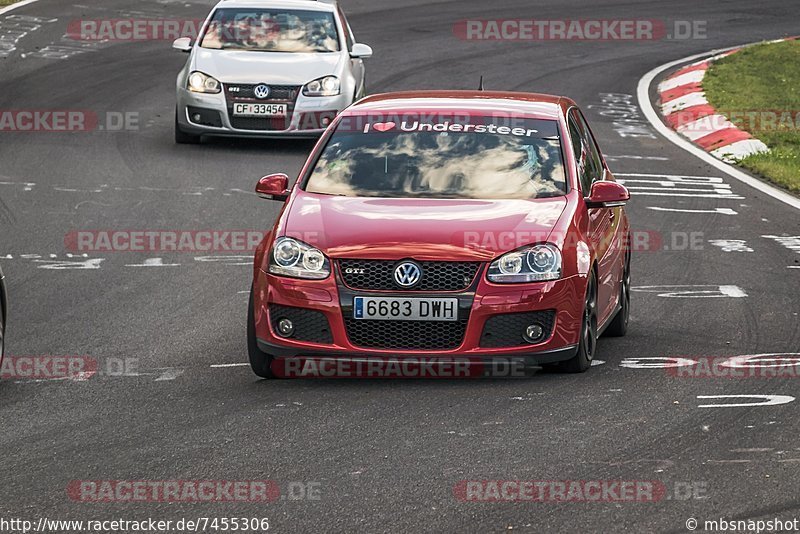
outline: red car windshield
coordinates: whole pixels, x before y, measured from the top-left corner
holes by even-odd
[[[406,117],[380,121],[365,117],[345,117],[329,140],[306,181],[305,190],[312,193],[360,197],[398,197],[496,199],[529,199],[565,195],[567,188],[557,121],[501,117],[472,116],[459,118],[444,118]]]

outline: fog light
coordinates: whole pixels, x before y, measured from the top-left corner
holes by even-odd
[[[524,336],[523,336],[525,340],[531,343],[535,343],[541,340],[543,336],[544,331],[541,325],[537,323],[527,326]]]
[[[294,330],[293,324],[288,318],[283,318],[278,321],[277,326],[278,332],[281,336],[286,337],[291,336]]]
[[[192,115],[192,118],[193,122],[197,123],[201,122],[202,117],[201,116],[199,113],[196,113]]]

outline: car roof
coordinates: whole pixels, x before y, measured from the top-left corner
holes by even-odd
[[[403,111],[456,109],[460,111],[517,113],[536,116],[540,118],[556,119],[571,106],[575,106],[575,102],[566,97],[546,94],[499,91],[486,91],[436,90],[434,91],[412,91],[385,93],[369,96],[359,101],[345,111],[345,113]]]
[[[275,8],[296,9],[322,11],[335,11],[337,3],[333,0],[223,0],[218,3],[216,7],[221,8]]]

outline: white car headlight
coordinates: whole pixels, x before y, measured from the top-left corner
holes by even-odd
[[[201,93],[210,93],[215,94],[221,92],[221,85],[218,80],[199,71],[196,71],[191,73],[188,79],[188,89],[191,91]]]
[[[489,281],[497,283],[519,283],[555,280],[561,277],[562,256],[558,248],[550,244],[540,244],[513,251],[505,254],[490,264],[487,276]]]
[[[308,96],[335,96],[340,94],[340,80],[335,76],[327,76],[312,81],[306,84],[303,88],[303,95]]]
[[[319,250],[302,242],[289,237],[281,237],[276,240],[273,246],[269,264],[269,272],[276,275],[307,279],[326,279],[330,274],[330,263],[326,256]]]

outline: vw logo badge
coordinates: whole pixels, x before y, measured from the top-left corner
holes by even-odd
[[[268,97],[270,93],[270,87],[264,84],[259,84],[254,89],[254,93],[255,97],[259,99],[263,99]]]
[[[407,288],[413,287],[415,285],[420,281],[422,273],[421,269],[416,263],[408,262],[404,262],[395,267],[394,276],[395,281],[399,286]]]

